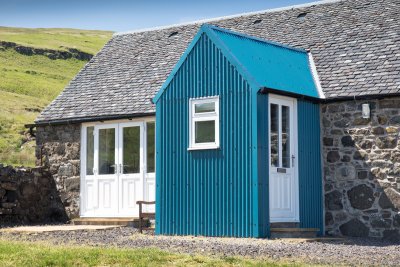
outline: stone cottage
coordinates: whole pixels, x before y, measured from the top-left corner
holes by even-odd
[[[279,63],[288,65],[274,76],[280,79],[275,84],[266,82],[265,88],[256,88],[256,95],[266,95],[264,114],[270,114],[265,127],[254,128],[265,144],[251,148],[256,157],[264,154],[257,164],[268,166],[254,181],[243,171],[242,180],[236,181],[244,186],[253,182],[271,190],[271,170],[275,169],[277,173],[290,173],[287,166],[293,167],[294,176],[301,180],[302,168],[313,168],[314,177],[320,179],[308,184],[312,194],[320,195],[321,205],[313,214],[321,223],[317,230],[320,234],[374,237],[400,239],[400,144],[398,140],[400,125],[400,2],[396,0],[330,0],[209,20],[206,22],[230,33],[226,36],[216,38],[209,29],[207,37],[213,45],[191,59],[196,50],[196,37],[205,21],[132,32],[116,34],[104,47],[79,73],[64,90],[41,114],[35,121],[37,144],[36,154],[39,161],[48,166],[69,218],[103,218],[136,217],[138,213],[137,200],[156,200],[158,220],[172,225],[158,233],[169,233],[222,235],[202,228],[203,222],[193,219],[190,223],[199,225],[195,232],[177,230],[190,220],[185,214],[190,214],[189,206],[176,206],[173,212],[167,214],[161,209],[169,198],[168,192],[191,194],[189,188],[173,186],[190,181],[189,172],[177,172],[173,181],[163,179],[175,168],[187,168],[186,159],[194,159],[212,155],[225,144],[223,130],[235,130],[224,120],[223,95],[213,95],[204,86],[204,73],[210,70],[217,82],[221,76],[219,67],[222,61],[236,71],[245,66],[248,79],[277,68]],[[290,117],[308,119],[299,113],[304,101],[318,111],[308,120],[318,123],[307,146],[318,149],[318,157],[297,159],[295,152],[301,153],[301,136],[293,135],[293,148],[286,150],[289,133],[284,115],[294,102]],[[252,236],[268,236],[273,227],[269,223],[269,217],[274,211],[272,194],[267,193],[265,197],[251,200],[260,203],[258,212],[251,215],[259,222],[266,218],[258,227],[268,229]],[[260,48],[259,54],[249,54],[252,50],[246,44],[254,41],[299,52],[299,60],[282,52],[269,53],[269,48]],[[216,160],[225,167],[225,157],[215,157],[214,161],[196,171],[201,185],[210,178]],[[298,84],[306,76],[297,76],[288,82],[289,76],[301,68],[310,76],[309,85],[318,94],[309,96]],[[188,200],[207,204],[210,209],[214,209],[215,197],[224,197],[225,191],[215,190],[213,197],[203,194]],[[213,227],[234,227],[239,220],[218,221],[205,210],[201,216]],[[192,69],[184,60],[194,60],[193,66],[212,66],[200,69],[176,82],[178,67],[185,66],[188,74]],[[172,113],[169,119],[165,112],[169,107],[167,101],[175,101],[176,105],[193,106],[188,113]],[[169,146],[170,138],[166,124],[177,128],[174,132],[187,147]],[[272,221],[285,224],[289,228],[305,227],[294,214],[288,220],[282,217]],[[167,95],[153,99],[162,89],[180,81],[189,93],[180,95],[180,89],[167,89]],[[245,210],[254,206],[232,198],[226,205],[235,210]],[[288,194],[295,198],[288,205],[289,209],[298,206],[298,184],[292,183]],[[242,223],[243,233],[224,231],[224,235],[248,236],[246,225],[253,227],[256,221],[248,221]],[[262,57],[265,63],[259,70],[250,66]],[[176,158],[178,165],[168,165],[170,161],[162,159],[167,155]],[[275,125],[272,117],[275,107],[280,107],[276,114],[280,122]],[[299,130],[308,126],[290,119]],[[275,126],[282,137],[263,139],[274,135]],[[222,171],[217,183],[223,183],[227,177]],[[240,98],[234,98],[229,106],[233,108]],[[300,210],[307,210],[308,204],[300,204]],[[189,116],[194,128],[187,129]],[[214,48],[218,51],[215,57],[210,57]],[[184,161],[179,165],[181,155],[186,155]],[[239,38],[240,42],[230,40],[232,36]],[[182,122],[174,126],[167,121]],[[256,164],[253,157],[248,164]],[[225,213],[224,206],[218,207]]]

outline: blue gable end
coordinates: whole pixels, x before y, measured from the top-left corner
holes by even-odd
[[[253,99],[253,90],[250,85],[222,53],[206,34],[202,34],[174,75],[156,106],[157,165],[156,176],[156,233],[163,234],[252,237],[266,236],[259,231],[257,165],[251,166],[256,162],[257,132],[252,131],[256,123],[251,115],[256,104]],[[219,95],[220,115],[220,149],[188,151],[189,109],[189,98]]]
[[[308,53],[304,50],[290,47],[261,39],[252,37],[209,25],[203,25],[157,94],[153,100],[155,104],[164,92],[175,75],[201,36],[205,34],[231,63],[236,69],[252,86],[257,91],[263,88],[314,98],[321,98],[318,88],[317,83],[314,79]]]

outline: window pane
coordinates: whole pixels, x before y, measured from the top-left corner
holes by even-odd
[[[123,130],[123,174],[132,173],[140,173],[140,126],[135,126],[133,127],[124,127]]]
[[[86,138],[86,174],[89,175],[93,175],[94,159],[94,137],[93,133],[94,131],[94,127],[87,127]]]
[[[211,112],[215,112],[215,102],[209,102],[207,103],[195,104],[195,113],[202,113]]]
[[[114,127],[109,129],[100,129],[99,132],[99,174],[114,174],[115,166],[115,131]]]
[[[290,116],[289,107],[287,106],[282,106],[282,111],[281,109],[282,115],[282,163],[282,167],[286,168],[290,168],[290,139]]]
[[[147,122],[147,171],[148,173],[152,173],[155,172],[155,123],[153,122]]]
[[[274,167],[279,167],[279,133],[278,129],[279,125],[279,106],[275,104],[271,104],[270,109],[270,138],[271,146],[270,144],[271,149],[270,153],[271,161],[271,166]]]
[[[206,143],[215,142],[215,122],[216,121],[213,120],[209,121],[196,121],[195,124],[195,143]]]

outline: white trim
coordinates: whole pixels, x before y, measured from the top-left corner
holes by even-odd
[[[189,139],[188,146],[189,144],[188,150],[214,149],[218,149],[220,145],[220,131],[219,126],[220,122],[219,113],[219,96],[213,96],[211,97],[193,98],[189,99]],[[199,121],[215,121],[215,142],[203,143],[195,143],[195,123]],[[199,113],[195,113],[194,109],[196,104],[209,103],[212,102],[215,104],[215,111],[213,112]]]
[[[308,54],[309,63],[314,82],[317,88],[319,96],[321,99],[325,99],[325,96],[323,91],[322,88],[317,70],[313,57],[311,52],[306,53]]]
[[[293,154],[295,155],[294,162],[295,166],[294,167],[294,172],[295,178],[294,185],[297,190],[296,189],[295,196],[296,200],[295,217],[296,222],[300,222],[300,218],[299,214],[300,210],[300,197],[299,176],[299,171],[298,166],[299,168],[298,160],[299,156],[298,149],[298,110],[297,105],[298,103],[296,98],[294,98],[293,101],[293,126],[295,133],[294,131],[293,138],[293,147],[294,149]]]
[[[81,129],[81,135],[80,156],[80,191],[79,195],[80,199],[79,198],[80,205],[79,214],[81,217],[84,213],[83,209],[85,208],[83,201],[84,200],[83,196],[85,195],[84,188],[84,177],[86,177],[86,152],[87,132],[87,127],[89,126],[83,126],[82,124]]]
[[[113,36],[117,36],[131,34],[146,32],[161,30],[177,27],[186,26],[197,24],[201,24],[211,22],[216,22],[222,20],[230,19],[239,17],[257,15],[263,14],[283,11],[287,10],[304,8],[313,6],[318,5],[329,4],[343,1],[345,0],[321,0],[323,1],[318,1],[295,5],[264,10],[258,11],[241,13],[237,14],[218,17],[206,19],[192,21],[174,24],[155,27],[145,28],[140,29],[136,30],[128,31],[114,33]]]

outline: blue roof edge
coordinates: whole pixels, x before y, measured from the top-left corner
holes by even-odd
[[[203,24],[200,29],[191,42],[165,81],[158,92],[151,101],[156,104],[180,68],[183,64],[194,47],[197,43],[200,38],[204,32],[208,36],[227,58],[232,65],[237,68],[237,71],[246,78],[250,85],[252,87],[256,90],[260,89],[262,86],[256,82],[256,81],[234,55],[230,51],[223,42],[212,30],[220,30],[222,29],[215,26],[207,24]],[[231,33],[235,34],[234,32]]]

